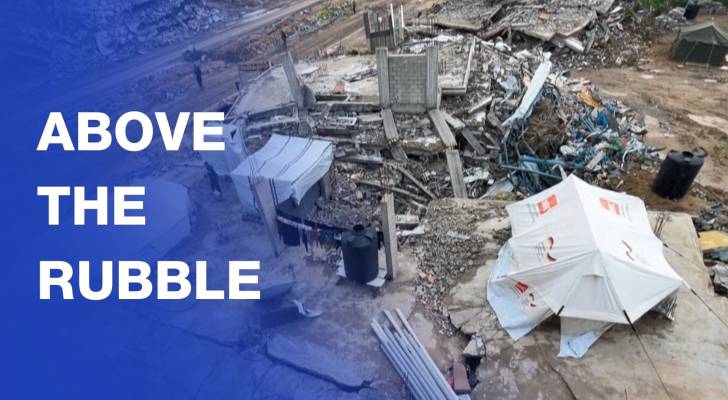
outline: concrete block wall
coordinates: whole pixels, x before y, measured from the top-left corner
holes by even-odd
[[[389,70],[389,87],[390,99],[393,109],[400,108],[425,109],[425,104],[427,76],[427,60],[425,55],[391,55],[388,62]]]
[[[412,55],[390,55],[387,50],[383,48],[377,49],[377,62],[379,85],[380,105],[384,108],[390,108],[395,112],[418,113],[437,108],[437,98],[439,93],[437,81],[437,49],[433,47],[427,49],[426,54]]]

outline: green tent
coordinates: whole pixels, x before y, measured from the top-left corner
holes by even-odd
[[[671,52],[672,59],[684,62],[688,62],[703,63],[718,66],[724,63],[728,47],[728,33],[722,28],[713,22],[705,22],[681,29],[672,45]]]

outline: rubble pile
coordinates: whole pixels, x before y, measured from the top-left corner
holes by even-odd
[[[567,68],[595,68],[627,64],[637,64],[643,51],[649,44],[650,30],[644,27],[650,25],[652,16],[649,11],[636,8],[634,4],[615,1],[575,0],[523,1],[485,6],[480,2],[469,0],[452,0],[440,7],[433,7],[430,11],[431,18],[436,18],[440,27],[470,31],[486,41],[500,36],[511,45],[519,49],[533,47],[534,42],[543,43],[547,49],[553,50],[554,61]]]
[[[459,117],[469,131],[484,143],[490,143],[487,168],[494,177],[501,178],[508,172],[511,181],[525,193],[535,193],[559,181],[564,174],[574,172],[588,181],[604,180],[612,176],[619,176],[628,160],[639,160],[656,156],[641,140],[646,130],[638,118],[638,114],[621,103],[602,98],[595,87],[588,82],[570,79],[568,73],[554,66],[548,61],[549,55],[538,50],[511,52],[505,43],[481,41],[476,52],[476,66],[471,76],[468,96],[464,98],[446,98],[442,105],[448,112]],[[466,159],[465,167],[485,167],[481,159]],[[534,87],[537,73],[541,75],[541,86]],[[529,103],[528,90],[533,90]],[[482,192],[473,194],[478,197]]]
[[[381,171],[355,170],[348,165],[337,164],[335,174],[332,198],[337,200],[333,202],[317,203],[316,207],[310,214],[307,219],[327,225],[341,228],[350,229],[357,224],[378,226],[380,222],[378,218],[379,196],[375,196],[364,188],[359,187],[356,182],[363,179],[376,180],[381,180]]]
[[[727,6],[719,1],[711,0],[698,0],[693,2],[699,6],[700,6],[700,13],[704,14],[717,15],[728,15],[728,6]]]
[[[685,13],[685,8],[681,7],[675,7],[669,11],[655,18],[655,27],[660,30],[665,31],[677,31],[682,27],[688,24],[688,22],[684,15]]]
[[[423,223],[425,234],[414,237],[419,267],[419,271],[416,280],[416,299],[438,319],[441,332],[448,335],[454,334],[454,327],[450,324],[445,300],[452,287],[458,284],[466,272],[483,265],[484,261],[497,256],[498,249],[510,236],[510,227],[506,222],[494,237],[478,229],[474,221],[484,221],[488,220],[503,221],[506,215],[504,208],[464,202],[453,199],[442,199],[432,202],[429,206]]]
[[[701,210],[700,214],[693,219],[694,224],[698,232],[716,230],[726,232],[728,232],[728,207],[720,202],[716,202]]]

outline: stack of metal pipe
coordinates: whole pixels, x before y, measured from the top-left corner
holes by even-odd
[[[416,400],[457,400],[458,397],[448,383],[424,347],[419,340],[408,322],[399,309],[395,309],[399,323],[387,309],[383,313],[390,324],[379,324],[376,319],[372,319],[371,326],[380,342],[380,347],[410,391]]]

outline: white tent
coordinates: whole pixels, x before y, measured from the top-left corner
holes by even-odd
[[[246,153],[240,128],[234,125],[222,124],[223,130],[224,151],[199,151],[200,155],[204,161],[208,162],[213,168],[218,175],[228,175],[237,167],[247,154]]]
[[[559,315],[562,323],[562,355],[580,357],[599,335],[614,323],[631,324],[686,284],[667,262],[663,255],[662,242],[653,234],[643,202],[638,198],[592,186],[572,175],[558,185],[507,207],[512,226],[512,237],[501,253],[488,287],[488,298],[504,328],[516,339],[526,334],[536,325],[553,314]]]
[[[265,146],[247,158],[232,172],[231,176],[243,206],[247,208],[254,208],[254,197],[251,190],[250,177],[259,177],[268,179],[276,206],[291,197],[298,204],[308,190],[320,180],[330,169],[333,159],[332,143],[326,141],[279,135],[272,135]]]

